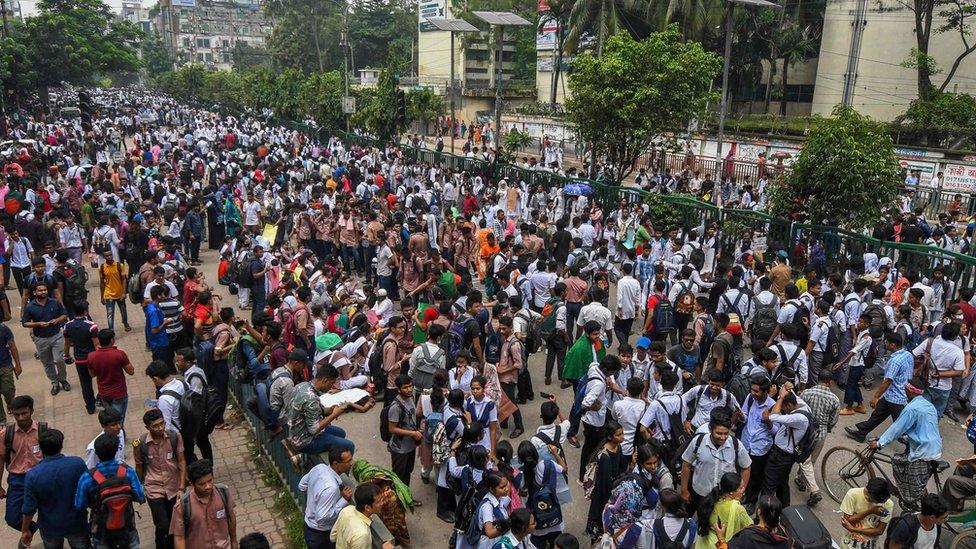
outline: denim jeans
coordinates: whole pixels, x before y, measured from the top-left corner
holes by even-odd
[[[128,319],[127,310],[124,297],[116,300],[106,300],[105,304],[107,312],[107,323],[108,329],[114,330],[114,326],[116,305],[118,305],[122,320],[124,326],[128,326]]]
[[[255,395],[258,406],[259,415],[266,429],[272,430],[278,425],[278,415],[271,409],[268,391],[268,384],[264,383],[257,383],[255,386]]]
[[[326,452],[335,446],[354,453],[355,447],[354,443],[347,439],[345,431],[338,427],[329,425],[314,437],[310,442],[300,449],[301,453],[312,454],[318,454]]]
[[[353,246],[343,245],[341,247],[341,253],[343,265],[347,273],[352,273],[354,269],[358,271],[360,262],[358,248]]]
[[[845,405],[852,406],[863,403],[863,399],[859,383],[864,370],[863,366],[850,367],[845,388],[845,393],[843,401]]]
[[[110,406],[118,411],[122,417],[123,424],[125,420],[128,402],[128,396],[120,399],[110,399],[102,398],[102,401],[105,406]]]
[[[65,542],[72,549],[91,549],[91,544],[89,534],[85,532],[61,536],[45,536],[42,531],[40,534],[44,549],[63,549]]]
[[[131,549],[139,549],[140,543],[138,532],[135,530],[130,533],[129,545],[128,548]],[[95,549],[112,549],[109,545],[99,542],[95,543]]]
[[[925,391],[923,395],[925,399],[929,401],[936,408],[939,419],[944,413],[948,404],[950,391],[938,389],[930,386]]]

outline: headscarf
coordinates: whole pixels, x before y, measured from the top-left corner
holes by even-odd
[[[400,480],[396,474],[389,470],[372,464],[362,459],[358,459],[353,464],[351,472],[355,480],[359,483],[367,482],[375,478],[380,477],[392,482],[394,492],[398,500],[404,508],[413,512],[414,502],[410,488]]]

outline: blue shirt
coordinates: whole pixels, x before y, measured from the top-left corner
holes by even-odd
[[[25,515],[37,513],[38,526],[44,536],[54,538],[87,532],[87,513],[85,509],[77,509],[69,498],[65,497],[65,486],[77,486],[81,476],[87,472],[86,464],[80,457],[60,455],[46,457],[28,471],[25,477],[24,496],[22,511]]]
[[[771,448],[773,443],[773,433],[771,428],[764,422],[762,417],[764,411],[771,408],[775,403],[773,399],[767,396],[766,401],[761,403],[754,400],[750,394],[744,403],[743,410],[746,414],[746,423],[742,432],[741,441],[751,456],[765,456]]]
[[[158,333],[153,333],[153,329],[163,325],[164,316],[158,304],[154,302],[150,302],[146,308],[147,328],[150,348],[160,348],[169,346],[169,340],[165,328],[158,331]]]
[[[97,496],[97,484],[90,472],[85,472],[78,481],[74,501],[75,509],[84,510],[95,504]],[[132,488],[132,500],[139,503],[145,503],[145,495],[143,486],[138,478],[134,468],[125,466],[126,476]],[[116,475],[120,463],[114,459],[109,461],[103,461],[97,464],[95,468],[108,478]]]
[[[911,400],[891,426],[883,433],[879,440],[879,446],[885,446],[903,435],[907,436],[909,443],[909,460],[937,460],[941,458],[942,448],[942,438],[939,430],[938,421],[939,416],[934,406],[927,400],[920,396]]]
[[[890,379],[891,383],[882,397],[890,403],[904,405],[908,403],[907,397],[905,391],[905,385],[910,379],[913,373],[914,365],[914,358],[912,353],[902,348],[891,355],[885,367],[884,379]]]
[[[33,299],[27,304],[23,311],[21,323],[25,324],[29,322],[46,322],[65,315],[65,310],[61,303],[54,299],[49,297],[43,305]],[[43,328],[33,328],[33,335],[38,338],[45,338],[57,335],[60,331],[60,325],[53,325]]]

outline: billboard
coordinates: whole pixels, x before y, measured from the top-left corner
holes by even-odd
[[[419,3],[419,31],[424,32],[437,30],[434,26],[427,22],[427,19],[436,18],[447,18],[446,7],[446,0],[421,0]]]
[[[192,7],[190,8],[196,7],[196,0],[171,0],[171,4],[174,6],[187,7]]]
[[[976,192],[976,166],[953,164],[946,164],[943,169],[944,178],[942,184],[944,190],[965,193],[969,193]]]
[[[536,47],[537,51],[550,51],[555,49],[556,45],[556,40],[558,28],[558,22],[553,18],[543,15],[540,18],[539,31],[537,35]]]

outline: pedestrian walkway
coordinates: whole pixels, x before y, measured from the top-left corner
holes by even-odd
[[[245,423],[230,431],[216,430],[212,436],[214,451],[214,475],[216,481],[227,484],[234,493],[237,511],[238,539],[247,533],[258,531],[266,534],[274,547],[285,547],[284,520],[273,511],[276,493],[265,481],[261,470],[254,461],[248,442],[251,433]],[[63,431],[65,435],[64,454],[83,456],[87,445],[101,430],[96,415],[87,416],[74,365],[68,365],[68,378],[73,390],[52,396],[41,363],[33,357],[34,349],[28,330],[21,327],[19,300],[15,290],[8,290],[7,295],[11,302],[13,319],[7,323],[15,335],[23,366],[23,373],[17,383],[17,394],[30,394],[35,400],[35,418]],[[145,318],[141,306],[126,302],[133,331],[124,333],[120,319],[116,318],[117,346],[128,354],[136,374],[128,378],[129,406],[125,424],[127,443],[127,463],[134,465],[130,441],[146,431],[141,421],[147,400],[156,398],[154,388],[144,371],[152,357],[146,349],[144,336]],[[89,300],[93,319],[101,328],[106,326],[105,308],[100,304],[97,271],[89,267]],[[148,506],[136,506],[142,548],[153,546],[153,526]],[[216,285],[217,252],[205,249],[201,255],[209,284]],[[15,547],[20,534],[5,526],[0,531],[0,547]],[[42,547],[40,537],[35,535],[33,547]]]

